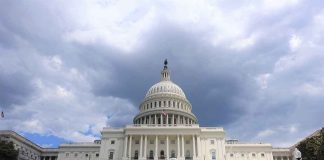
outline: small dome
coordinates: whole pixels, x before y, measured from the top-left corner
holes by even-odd
[[[163,94],[170,94],[177,95],[181,97],[186,98],[186,97],[182,89],[177,85],[171,81],[160,81],[151,87],[148,91],[145,97],[146,98],[154,95]]]

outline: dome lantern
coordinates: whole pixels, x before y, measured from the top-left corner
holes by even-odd
[[[167,66],[168,62],[166,58],[164,62],[164,67],[162,71],[161,72],[161,80],[164,81],[170,81],[170,73]]]

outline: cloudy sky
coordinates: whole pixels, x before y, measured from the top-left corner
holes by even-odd
[[[138,106],[151,85],[159,81],[164,58],[168,58],[173,81],[182,87],[193,106],[193,111],[198,118],[201,126],[221,126],[225,128],[227,137],[238,139],[244,142],[270,142],[275,146],[288,147],[324,125],[324,1],[286,0],[281,1],[261,0],[174,1],[70,0],[45,1],[41,0],[0,0],[0,110],[4,111],[5,117],[0,120],[0,129],[10,129],[22,134],[42,146],[54,147],[63,142],[80,141],[91,141],[100,137],[100,131],[104,126],[121,127],[132,122],[133,116],[138,113]]]

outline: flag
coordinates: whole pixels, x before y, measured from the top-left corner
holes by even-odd
[[[165,117],[167,114],[168,113],[164,112],[164,110],[162,110],[162,113]]]
[[[1,115],[1,117],[4,118],[4,112],[2,110]]]

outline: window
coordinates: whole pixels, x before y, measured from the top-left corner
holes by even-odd
[[[244,157],[244,154],[241,154],[242,157]]]
[[[109,160],[112,160],[113,158],[114,152],[112,150],[109,154]]]
[[[134,159],[138,159],[138,150],[135,150],[134,157]]]
[[[150,144],[154,144],[154,140],[150,140]]]
[[[171,140],[171,144],[175,144],[175,140]]]
[[[231,154],[230,153],[230,157],[233,157],[235,155]]]
[[[155,157],[153,156],[154,154],[153,150],[150,150],[149,155],[149,159],[153,159]]]
[[[135,144],[139,144],[139,140],[135,140]]]
[[[77,157],[79,155],[76,153],[75,152],[74,157]]]
[[[88,157],[90,155],[86,154],[85,153],[85,157]]]
[[[164,151],[162,149],[160,152],[160,158],[163,159],[164,159]]]
[[[160,144],[165,144],[164,140],[160,140]]]
[[[96,157],[99,157],[99,153],[96,153]]]
[[[212,156],[212,160],[216,160],[216,152],[214,151],[212,151],[211,156]]]
[[[115,144],[115,140],[113,140],[112,139],[111,144]]]
[[[173,149],[171,152],[171,158],[176,158],[175,153],[175,151]]]
[[[69,153],[66,153],[66,157],[69,157]]]
[[[186,144],[190,144],[190,140],[186,140],[185,142]]]
[[[254,153],[252,153],[252,157],[255,157],[257,155]]]
[[[213,140],[211,140],[210,143],[213,144],[216,142]]]
[[[190,151],[188,149],[186,152],[186,158],[190,158]]]
[[[266,155],[263,153],[261,153],[261,157],[264,157]]]

